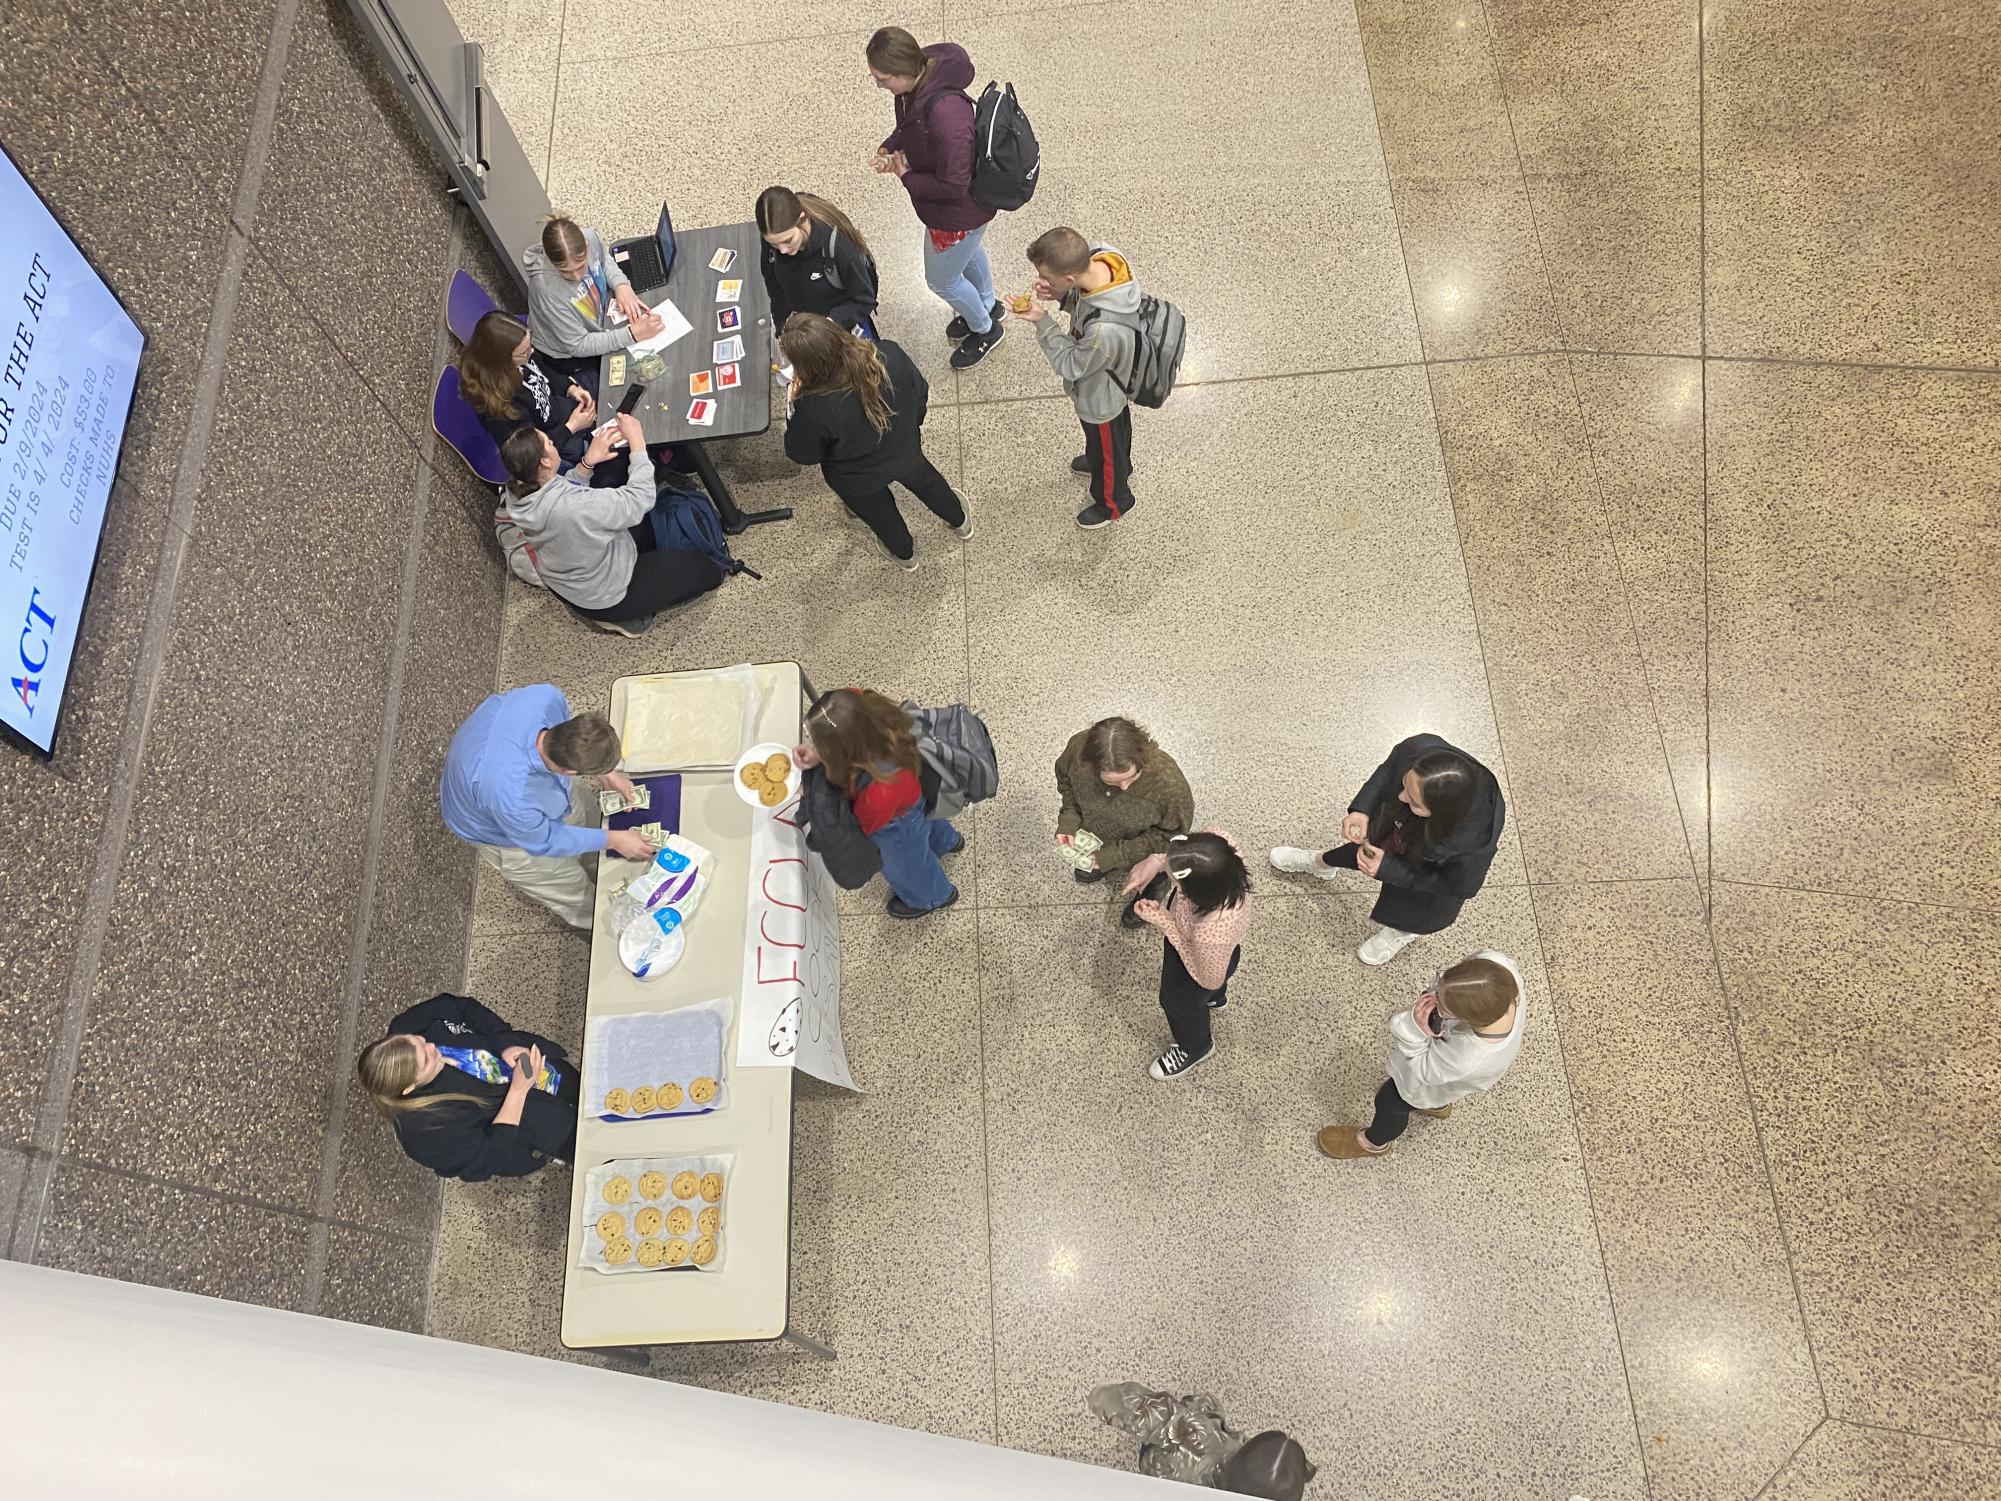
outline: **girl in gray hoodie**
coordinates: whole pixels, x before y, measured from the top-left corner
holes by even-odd
[[[542,430],[524,425],[509,436],[501,454],[514,478],[505,514],[521,531],[540,582],[586,618],[615,624],[640,621],[718,587],[725,575],[720,564],[707,553],[663,546],[666,499],[656,496],[653,467],[637,419],[621,413],[615,428],[596,432],[582,460],[566,473],[559,473],[561,456]],[[629,472],[625,485],[592,489],[594,466],[609,460],[619,437],[627,444]]]
[[[564,374],[580,380],[593,395],[597,393],[599,360],[603,355],[659,333],[662,320],[642,302],[606,248],[600,233],[559,214],[544,220],[540,243],[523,251],[522,262],[529,289],[529,321],[535,348]],[[614,307],[628,322],[618,324],[609,317]]]

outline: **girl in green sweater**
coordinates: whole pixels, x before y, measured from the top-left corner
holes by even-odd
[[[1115,871],[1126,870],[1151,854],[1165,852],[1172,837],[1190,832],[1193,822],[1192,794],[1180,769],[1143,728],[1120,716],[1101,720],[1069,740],[1054,769],[1061,803],[1055,841],[1070,846],[1080,831],[1092,834],[1103,843],[1074,876],[1079,883],[1097,882]],[[1132,929],[1144,925],[1134,912],[1135,903],[1151,894],[1149,887],[1128,903],[1121,922]]]

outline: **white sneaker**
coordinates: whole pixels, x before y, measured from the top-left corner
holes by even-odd
[[[1406,932],[1380,925],[1358,948],[1358,958],[1365,964],[1376,966],[1387,964],[1420,935]]]
[[[962,524],[950,529],[963,539],[970,539],[973,531],[973,523],[970,504],[967,498],[962,493],[959,497],[964,517]]]
[[[1312,875],[1325,880],[1335,879],[1338,873],[1336,869],[1325,864],[1321,858],[1321,852],[1295,847],[1277,847],[1270,851],[1270,863],[1281,872]]]

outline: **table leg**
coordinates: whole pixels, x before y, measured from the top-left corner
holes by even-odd
[[[606,1346],[599,1349],[615,1367],[633,1373],[641,1373],[650,1369],[651,1349],[647,1346]]]
[[[706,450],[706,445],[698,441],[688,441],[685,445],[698,477],[718,509],[724,531],[731,536],[740,535],[753,525],[791,519],[794,513],[791,507],[780,507],[747,513],[739,508],[721,478]]]
[[[795,1328],[788,1324],[782,1333],[781,1338],[824,1360],[832,1361],[837,1358],[835,1351],[830,1347],[805,1335]]]

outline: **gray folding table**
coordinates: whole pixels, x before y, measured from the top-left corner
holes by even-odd
[[[772,370],[775,340],[768,297],[760,270],[761,238],[753,222],[675,232],[676,258],[664,287],[634,287],[649,307],[671,301],[692,330],[652,356],[663,368],[650,378],[639,372],[640,357],[625,349],[602,356],[600,368],[600,412],[607,417],[615,412],[629,385],[643,384],[646,391],[635,411],[648,444],[670,443],[685,446],[730,535],[740,534],[752,525],[792,518],[790,506],[747,513],[738,508],[703,445],[709,439],[748,436],[766,431],[771,424]],[[705,398],[715,403],[713,425],[691,424],[686,417],[696,396],[690,391],[690,377],[704,370],[714,377],[713,344],[734,334],[743,341],[739,385],[727,390],[710,389]],[[727,278],[742,281],[740,299],[732,305],[717,301],[718,285]],[[737,253],[735,262],[726,273],[710,269],[711,256],[724,247]],[[717,313],[726,306],[738,309],[741,326],[727,331],[717,329]],[[623,380],[611,379],[622,359]]]

